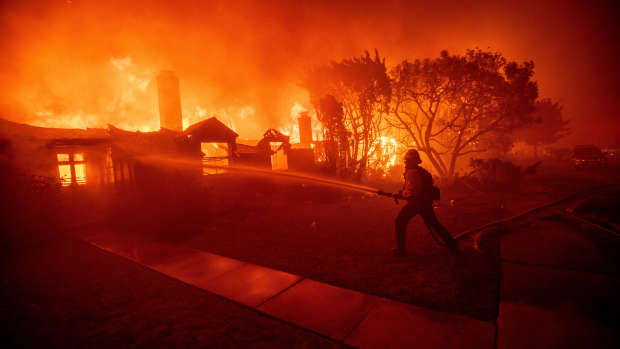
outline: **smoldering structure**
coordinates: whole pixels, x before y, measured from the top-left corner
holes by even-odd
[[[227,165],[245,165],[277,170],[296,170],[311,171],[316,169],[314,145],[310,116],[304,115],[299,117],[300,144],[290,144],[290,137],[274,129],[267,130],[261,140],[238,142],[238,134],[215,117],[208,118],[183,129],[179,78],[171,71],[161,71],[157,78],[160,121],[160,130],[153,132],[131,132],[110,125],[106,128],[68,129],[36,127],[0,119],[0,137],[5,145],[2,149],[7,165],[26,175],[49,179],[63,187],[79,187],[98,188],[110,186],[127,188],[152,185],[154,180],[165,180],[187,176],[214,175],[225,173]],[[172,159],[183,166],[172,166],[162,159]]]

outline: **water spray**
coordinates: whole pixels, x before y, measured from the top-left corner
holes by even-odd
[[[383,196],[387,196],[393,198],[397,204],[398,200],[403,198],[400,194],[396,194],[382,191],[382,190],[358,184],[331,179],[323,177],[310,175],[303,173],[287,171],[285,172],[242,166],[230,166],[226,167],[205,165],[204,167],[245,173],[246,172],[273,177],[279,177],[296,180],[305,181],[322,185],[331,186],[347,190],[373,194]]]
[[[243,166],[232,164],[228,166],[223,166],[203,164],[204,168],[214,169],[243,174],[250,174],[267,177],[274,177],[288,180],[303,181],[321,185],[334,187],[346,190],[390,197],[394,199],[396,203],[403,197],[398,194],[391,193],[367,186],[359,184],[342,181],[293,171],[279,171],[248,166]],[[141,158],[141,161],[148,163],[156,163],[160,165],[167,165],[179,168],[184,168],[191,169],[196,167],[196,161],[192,159],[175,158],[160,156],[146,156]]]

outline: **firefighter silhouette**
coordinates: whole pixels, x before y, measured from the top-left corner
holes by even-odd
[[[433,208],[433,200],[439,200],[439,189],[433,183],[432,175],[426,170],[418,165],[422,162],[417,150],[409,149],[404,158],[405,163],[404,182],[403,188],[398,195],[402,199],[407,200],[407,204],[403,207],[395,220],[395,226],[396,240],[397,248],[393,251],[400,256],[406,256],[406,229],[410,220],[418,214],[421,216],[428,229],[439,242],[443,242],[454,254],[460,254],[456,242],[443,225],[438,221]]]

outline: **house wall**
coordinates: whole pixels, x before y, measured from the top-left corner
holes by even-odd
[[[60,179],[60,165],[74,166],[73,175],[77,176],[71,179],[71,183],[92,188],[97,188],[108,185],[114,184],[113,177],[110,172],[114,170],[110,165],[108,157],[110,148],[108,144],[99,144],[95,145],[61,146],[51,148],[52,155],[55,160],[55,178]],[[70,159],[68,163],[65,161],[61,163],[58,159],[58,154],[68,154]],[[83,177],[77,170],[80,165],[84,165],[84,170]]]
[[[316,168],[314,160],[314,150],[309,148],[307,149],[293,149],[288,150],[288,166],[289,170],[294,171],[310,172],[315,170]]]

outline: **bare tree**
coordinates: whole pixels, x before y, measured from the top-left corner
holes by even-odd
[[[440,58],[402,62],[391,71],[393,91],[392,96],[392,112],[388,120],[392,126],[403,131],[419,150],[425,153],[441,177],[451,178],[454,174],[457,160],[467,154],[486,151],[479,145],[481,137],[497,131],[512,129],[523,123],[528,122],[533,103],[538,94],[537,83],[531,80],[533,73],[533,61],[520,64],[513,62],[508,63],[501,54],[488,52],[477,49],[467,51],[465,55],[451,55],[446,51],[441,51]]]
[[[373,58],[367,50],[363,56],[330,63],[309,71],[303,79],[302,84],[310,93],[311,100],[317,111],[321,113],[321,100],[327,96],[332,96],[342,109],[342,124],[348,133],[347,139],[348,150],[346,155],[348,172],[355,178],[361,178],[368,164],[368,157],[380,133],[383,117],[389,110],[389,104],[391,93],[390,81],[385,64],[385,60],[380,58],[379,54],[376,50]],[[328,127],[324,122],[324,127]],[[340,137],[344,132],[340,132]]]

